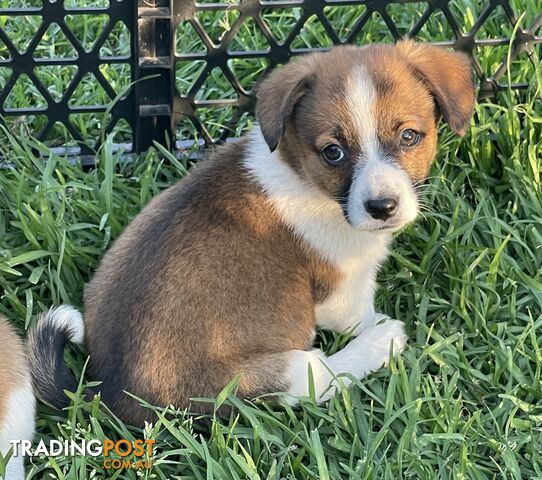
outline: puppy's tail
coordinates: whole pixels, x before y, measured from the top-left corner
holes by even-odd
[[[65,305],[56,308],[52,308],[47,312],[41,315],[33,329],[28,333],[28,353],[31,373],[35,395],[44,403],[57,409],[61,409],[69,405],[69,398],[65,395],[64,390],[75,391],[79,385],[65,363],[64,358],[64,349],[68,341],[78,344],[82,344],[84,339],[84,325],[81,313],[71,306]]]

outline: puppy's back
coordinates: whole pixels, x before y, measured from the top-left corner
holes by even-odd
[[[0,452],[4,457],[11,448],[10,440],[31,440],[34,433],[34,420],[35,400],[33,395],[27,359],[23,342],[5,318],[0,317]],[[5,478],[16,480],[24,479],[24,461],[22,457],[14,455],[9,462]]]

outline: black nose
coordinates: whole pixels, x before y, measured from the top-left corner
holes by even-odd
[[[397,200],[390,198],[383,198],[381,199],[371,199],[364,203],[365,208],[370,215],[375,219],[384,220],[384,221],[391,217],[395,213],[397,205]]]

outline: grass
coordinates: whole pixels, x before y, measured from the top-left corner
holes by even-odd
[[[423,216],[396,238],[393,252],[379,276],[378,309],[407,323],[410,347],[390,365],[319,407],[308,398],[299,408],[276,407],[259,400],[246,405],[227,395],[234,385],[215,401],[234,403],[234,412],[227,420],[210,416],[203,421],[178,411],[141,431],[121,424],[98,399],[86,403],[80,394],[90,379],[83,378],[69,410],[61,412],[39,405],[37,438],[151,438],[157,440],[154,464],[150,471],[103,472],[101,458],[79,457],[33,458],[27,463],[27,478],[94,479],[109,477],[122,479],[349,478],[376,479],[542,479],[542,334],[542,168],[542,79],[534,66],[524,58],[516,62],[514,73],[530,79],[530,90],[520,95],[512,91],[501,93],[498,104],[478,104],[472,128],[464,139],[455,138],[443,127],[438,157],[425,192]],[[105,250],[127,224],[153,196],[185,175],[189,161],[156,149],[127,163],[113,150],[111,137],[99,150],[97,168],[87,172],[61,158],[27,134],[20,135],[25,122],[3,131],[0,153],[14,165],[0,174],[0,283],[3,290],[0,311],[24,331],[46,307],[65,302],[80,305],[84,285]],[[328,332],[318,332],[317,342],[331,353],[346,340]],[[78,375],[84,370],[85,355],[74,349],[67,352],[67,360]],[[466,25],[478,5],[459,2]],[[502,49],[488,51],[484,61],[493,66],[502,58]],[[218,125],[228,122],[224,112],[208,121]],[[287,16],[276,18],[276,28],[287,28]],[[502,34],[497,20],[488,35]],[[535,1],[524,6],[532,19]],[[216,96],[224,84],[210,84],[214,89]],[[434,35],[442,27],[436,21]],[[243,66],[248,77],[252,68]]]

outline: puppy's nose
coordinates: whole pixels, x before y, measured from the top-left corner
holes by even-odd
[[[367,212],[375,219],[383,220],[384,221],[393,216],[396,210],[397,206],[397,201],[392,198],[382,198],[380,199],[372,199],[365,202],[364,205]]]

